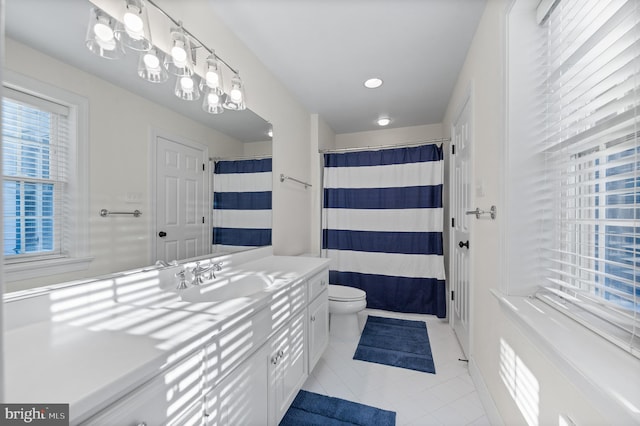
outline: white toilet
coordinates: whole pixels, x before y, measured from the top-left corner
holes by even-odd
[[[329,311],[329,321],[330,333],[332,336],[348,338],[349,337],[357,337],[362,333],[359,324],[358,313],[366,308],[366,292],[356,288],[346,286],[334,285],[328,285]]]

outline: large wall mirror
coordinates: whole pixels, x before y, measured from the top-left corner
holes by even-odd
[[[107,60],[91,53],[85,45],[89,15],[93,4],[87,0],[44,1],[40,0],[5,0],[6,45],[5,76],[19,74],[78,95],[88,100],[88,140],[87,168],[89,200],[87,206],[90,265],[82,270],[45,277],[18,276],[14,284],[9,273],[8,291],[120,271],[147,265],[164,256],[153,247],[159,231],[154,210],[157,196],[154,192],[158,161],[154,138],[163,138],[179,143],[192,143],[206,153],[209,173],[206,184],[209,191],[206,224],[207,252],[232,252],[271,243],[271,135],[269,123],[250,110],[208,114],[202,110],[202,100],[184,101],[174,95],[175,78],[160,84],[148,83],[137,76],[139,53],[127,50],[120,60]],[[99,216],[102,208],[112,212],[141,210],[141,216]],[[183,252],[175,257],[190,257],[194,252]],[[31,240],[41,242],[44,237],[38,234]],[[189,22],[183,24],[189,30]]]

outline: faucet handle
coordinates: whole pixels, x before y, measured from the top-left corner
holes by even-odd
[[[175,277],[180,279],[180,280],[176,288],[178,290],[183,290],[188,288],[188,285],[186,279],[186,271],[183,269],[181,270],[175,274]]]

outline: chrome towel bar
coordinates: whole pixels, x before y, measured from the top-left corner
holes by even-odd
[[[106,209],[101,209],[99,213],[101,217],[106,217],[112,215],[132,215],[135,217],[140,217],[142,213],[138,210],[137,209],[132,212],[113,212]]]
[[[307,187],[312,187],[312,185],[303,181],[281,174],[280,177],[280,181],[283,182],[285,181],[283,180],[290,180],[296,182],[305,186],[305,189],[309,188]]]

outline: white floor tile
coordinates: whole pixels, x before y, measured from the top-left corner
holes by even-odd
[[[489,424],[486,415],[469,374],[467,364],[459,360],[464,357],[454,333],[447,322],[430,315],[406,314],[374,310],[365,310],[362,316],[362,324],[366,324],[366,316],[371,315],[421,321],[426,322],[437,374],[426,373],[352,359],[360,337],[349,339],[337,339],[331,338],[327,349],[304,385],[303,389],[310,391],[353,401],[396,412],[396,422],[397,426],[464,425],[469,424],[484,425]]]

